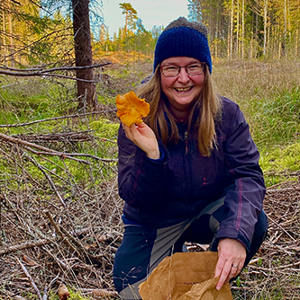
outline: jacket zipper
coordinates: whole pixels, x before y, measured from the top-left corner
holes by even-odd
[[[185,160],[184,158],[185,164],[184,169],[185,169],[186,187],[187,202],[188,200],[190,198],[192,190],[192,181],[191,172],[191,166],[189,162],[188,151],[189,153],[189,136],[187,131],[186,130],[184,134],[185,152]]]
[[[185,155],[187,155],[189,150],[188,147],[188,132],[185,132],[184,136],[185,144]]]

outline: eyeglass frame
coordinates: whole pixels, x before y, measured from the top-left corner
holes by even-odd
[[[163,76],[171,78],[178,77],[180,75],[181,69],[181,68],[185,68],[186,73],[190,76],[196,76],[200,75],[204,72],[206,64],[207,63],[202,62],[198,63],[202,66],[202,71],[200,73],[196,74],[193,75],[188,73],[187,67],[192,65],[194,64],[196,63],[194,63],[184,66],[168,65],[171,66],[177,67],[179,68],[178,70],[178,74],[174,76],[166,76],[163,71],[163,67],[169,66],[167,65],[161,65],[160,68],[161,72],[163,75]]]

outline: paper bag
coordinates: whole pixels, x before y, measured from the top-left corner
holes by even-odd
[[[221,290],[217,291],[215,288],[219,278],[214,278],[215,267],[218,259],[218,253],[207,251],[205,252],[177,253],[169,257],[166,257],[153,271],[146,281],[139,285],[139,291],[143,300],[148,300],[152,299],[159,300],[212,300],[233,300],[229,283],[224,284]]]

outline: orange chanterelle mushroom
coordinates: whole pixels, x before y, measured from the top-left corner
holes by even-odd
[[[150,110],[150,105],[144,101],[146,100],[138,98],[136,94],[132,91],[130,91],[130,92],[123,95],[118,95],[116,98],[117,115],[120,119],[125,125],[130,126],[133,124],[137,124],[142,122],[142,118],[147,116]]]

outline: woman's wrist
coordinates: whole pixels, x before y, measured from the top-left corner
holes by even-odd
[[[159,148],[156,149],[145,154],[151,159],[159,159],[160,157],[160,152]]]

